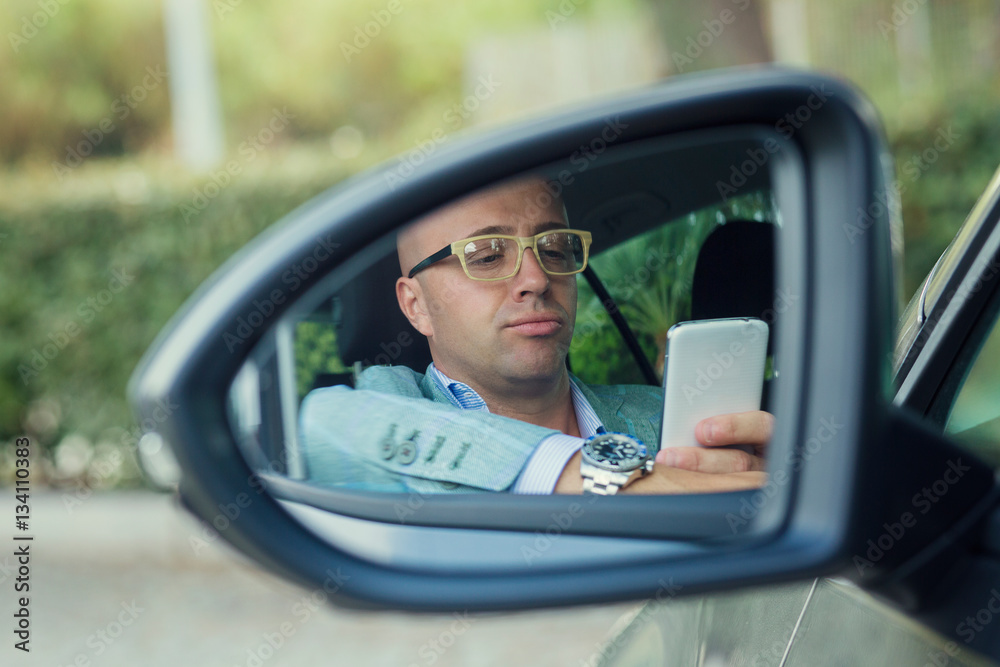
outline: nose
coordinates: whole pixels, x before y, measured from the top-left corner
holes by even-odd
[[[512,290],[516,296],[523,297],[529,294],[545,294],[550,288],[550,277],[541,267],[531,248],[526,248],[523,252],[521,265],[519,270],[512,280]]]

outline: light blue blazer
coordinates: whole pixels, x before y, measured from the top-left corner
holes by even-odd
[[[375,366],[361,373],[355,389],[341,385],[311,391],[301,403],[299,440],[308,471],[308,480],[317,484],[385,492],[422,493],[504,491],[512,485],[539,442],[557,431],[502,416],[458,409],[430,377],[402,366]],[[658,444],[663,395],[659,388],[637,385],[589,386],[573,378],[608,431],[631,433],[655,449]]]

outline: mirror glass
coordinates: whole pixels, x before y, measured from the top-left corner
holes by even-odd
[[[782,360],[775,353],[775,332],[795,296],[776,287],[776,240],[784,225],[774,173],[782,159],[782,137],[764,127],[735,129],[617,145],[606,137],[582,146],[563,160],[450,202],[359,251],[298,300],[258,344],[233,381],[229,394],[229,417],[250,467],[268,478],[301,481],[316,489],[401,494],[579,493],[584,485],[599,493],[693,493],[757,487],[765,483],[766,445],[775,417],[771,404]],[[689,406],[731,405],[719,397],[728,391],[753,396],[752,419],[727,422],[744,435],[741,448],[692,447],[657,460],[645,474],[644,446],[650,459],[660,450],[664,372],[676,366],[678,377],[670,423],[682,421]],[[593,449],[590,477],[581,473],[580,437],[624,432],[630,439],[609,438]],[[668,357],[668,331],[680,322],[724,321],[742,317],[737,329],[679,327],[670,339],[685,351]],[[702,426],[687,445],[714,435]]]

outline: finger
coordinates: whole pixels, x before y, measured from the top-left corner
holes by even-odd
[[[740,450],[730,449],[710,449],[698,447],[665,448],[656,454],[656,463],[675,468],[704,473],[736,473],[754,471],[763,471],[766,465],[762,458]]]
[[[766,473],[756,471],[726,474],[709,474],[689,471],[675,468],[660,467],[654,469],[654,473],[639,479],[622,489],[623,494],[679,494],[721,492],[756,489],[762,487],[767,481]]]
[[[746,444],[758,446],[766,445],[770,440],[773,430],[774,416],[761,410],[752,412],[736,413],[711,417],[698,422],[695,428],[696,438],[700,444],[707,446],[718,446],[738,444]]]

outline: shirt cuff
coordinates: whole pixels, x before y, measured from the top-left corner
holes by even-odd
[[[510,489],[511,493],[529,495],[551,494],[567,463],[582,446],[584,439],[563,434],[554,434],[545,438],[540,442]]]

